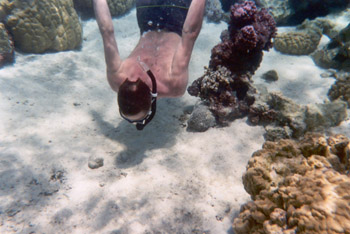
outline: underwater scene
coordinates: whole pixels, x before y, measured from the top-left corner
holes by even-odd
[[[159,233],[234,234],[350,234],[350,0],[100,0],[0,0],[0,233],[43,234],[59,233],[96,234],[154,234]]]

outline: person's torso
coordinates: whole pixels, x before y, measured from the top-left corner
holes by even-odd
[[[150,31],[142,35],[137,45],[130,55],[124,60],[116,75],[119,81],[124,81],[127,77],[130,80],[137,80],[137,78],[141,78],[147,84],[152,88],[150,79],[142,68],[138,61],[141,61],[148,66],[156,78],[157,82],[158,94],[160,97],[173,96],[171,92],[175,92],[175,90],[168,89],[171,83],[171,69],[175,52],[180,42],[181,37],[175,33]],[[182,77],[187,79],[188,74],[185,71]]]

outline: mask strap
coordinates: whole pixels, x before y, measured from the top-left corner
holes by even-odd
[[[147,118],[143,124],[137,123],[136,125],[136,129],[139,130],[143,130],[144,127],[152,120],[155,115],[156,111],[156,99],[152,102],[152,106],[151,108],[152,112],[150,116]]]
[[[156,106],[157,96],[157,85],[156,80],[154,75],[150,69],[145,63],[140,60],[140,56],[138,56],[137,59],[138,63],[147,74],[151,80],[152,82],[152,92],[151,90],[152,102],[151,111],[152,111],[151,115],[147,118],[143,124],[138,123],[136,126],[137,130],[143,130],[143,129],[153,118],[155,116],[156,110],[157,104]]]

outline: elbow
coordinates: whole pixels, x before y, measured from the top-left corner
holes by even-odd
[[[186,36],[195,40],[198,36],[201,30],[202,26],[202,22],[196,22],[198,23],[189,24],[185,24],[182,29],[182,34]]]
[[[183,28],[182,33],[182,37],[186,37],[193,41],[196,40],[196,39],[198,36],[200,32],[200,29],[189,29]]]
[[[115,36],[114,35],[114,28],[111,26],[101,26],[100,28],[100,32],[103,37]]]

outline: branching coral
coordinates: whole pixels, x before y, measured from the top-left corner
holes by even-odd
[[[350,179],[348,175],[350,162],[350,140],[340,134],[328,138],[317,134],[307,134],[302,141],[284,140],[277,142],[266,142],[261,150],[254,153],[248,164],[246,172],[243,176],[243,182],[246,190],[254,200],[242,206],[240,215],[235,220],[233,226],[237,233],[316,233],[350,233]]]

